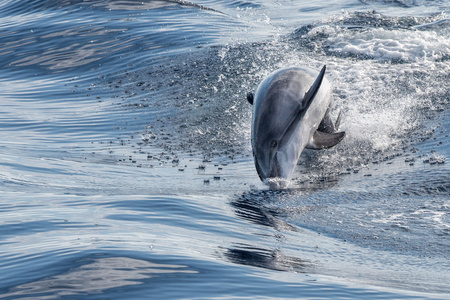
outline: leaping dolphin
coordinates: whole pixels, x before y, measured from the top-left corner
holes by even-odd
[[[251,137],[252,147],[256,170],[261,180],[272,187],[286,187],[291,179],[301,153],[305,148],[312,149],[324,149],[332,147],[339,143],[345,136],[345,132],[336,132],[340,122],[341,113],[338,117],[336,123],[332,122],[329,113],[330,106],[332,102],[331,91],[331,85],[328,80],[324,78],[326,66],[318,73],[308,68],[294,67],[285,68],[275,71],[266,77],[258,86],[255,95],[248,93],[246,98],[253,106]]]

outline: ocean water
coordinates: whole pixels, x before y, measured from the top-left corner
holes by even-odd
[[[450,4],[447,0],[273,1],[245,1],[23,0],[5,0],[0,5],[0,299],[450,299]],[[251,108],[245,97],[266,75],[278,68],[295,65],[319,69],[325,64],[334,89],[333,117],[342,111],[341,127],[347,134],[342,143],[326,151],[304,151],[289,190],[270,190],[260,182],[254,167],[250,143]]]

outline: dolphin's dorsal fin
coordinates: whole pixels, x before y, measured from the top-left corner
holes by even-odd
[[[247,95],[247,100],[252,106],[253,104],[254,96],[252,92],[248,92]]]
[[[306,147],[308,149],[320,150],[321,149],[327,149],[332,147],[338,144],[344,138],[345,134],[345,132],[330,133],[327,133],[319,131],[315,131],[315,132],[311,139]]]
[[[306,111],[309,107],[318,91],[320,87],[324,77],[326,69],[326,65],[324,65],[320,72],[318,76],[310,88],[306,93],[302,101],[302,110]]]
[[[318,76],[308,91],[305,95],[297,111],[295,116],[289,125],[286,129],[281,136],[283,136],[288,132],[292,132],[298,123],[302,118],[311,104],[320,87],[324,77],[326,69],[326,68],[325,64],[324,66],[321,70]]]

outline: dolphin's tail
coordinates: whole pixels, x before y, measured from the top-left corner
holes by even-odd
[[[342,115],[342,111],[341,109],[337,118],[334,126],[336,132],[338,130],[340,125]]]
[[[337,118],[335,122],[334,123],[331,117],[330,110],[331,109],[328,109],[324,117],[319,125],[318,130],[319,131],[327,133],[335,133],[339,130],[340,122],[341,124],[342,113],[342,109],[339,113]]]
[[[345,132],[338,132],[342,116],[342,110],[340,111],[338,117],[334,123],[332,122],[330,114],[328,109],[324,118],[320,124],[318,128],[305,148],[317,150],[330,148],[338,144],[345,136]]]

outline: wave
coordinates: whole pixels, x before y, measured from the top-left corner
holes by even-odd
[[[341,15],[333,17],[329,20],[322,21],[316,24],[301,27],[292,34],[292,39],[299,42],[301,47],[331,56],[365,60],[374,60],[379,62],[402,63],[409,63],[435,61],[449,61],[450,44],[449,27],[443,25],[442,29],[426,31],[416,31],[416,29],[429,27],[433,24],[443,24],[447,22],[444,14],[428,17],[390,17],[374,12],[363,13],[359,12],[352,13],[346,12]]]

